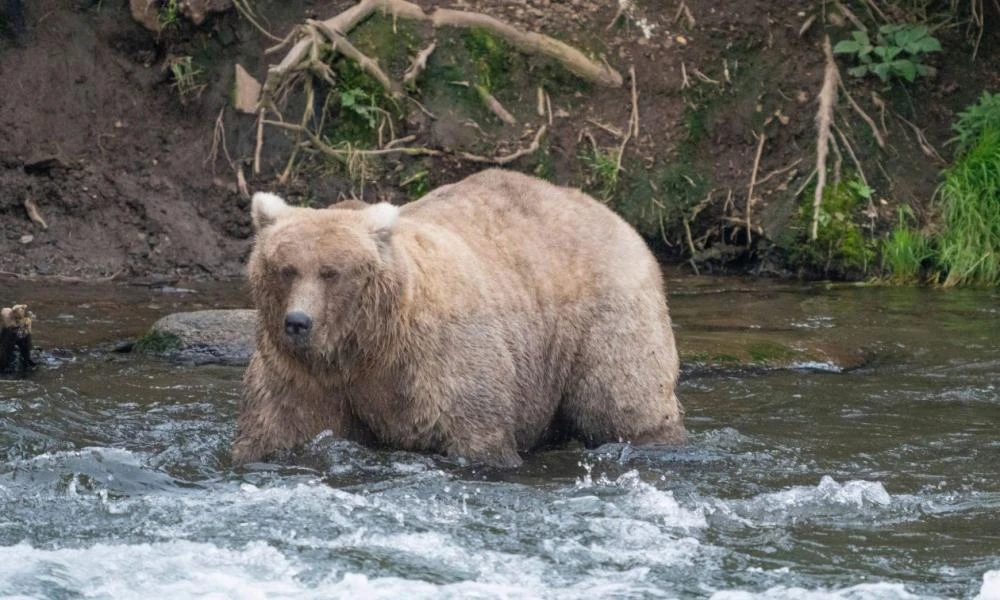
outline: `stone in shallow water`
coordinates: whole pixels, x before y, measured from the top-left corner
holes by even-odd
[[[247,364],[255,348],[256,311],[247,309],[209,310],[175,313],[162,318],[155,322],[148,333],[136,342],[135,349],[140,352],[182,362],[192,362],[198,364],[220,363],[231,364]]]

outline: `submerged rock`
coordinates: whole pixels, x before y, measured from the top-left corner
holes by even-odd
[[[181,362],[190,362],[198,364],[218,363],[239,365],[248,363],[255,346],[256,311],[247,309],[207,310],[171,314],[156,321],[148,333],[136,342],[134,349],[139,352]]]

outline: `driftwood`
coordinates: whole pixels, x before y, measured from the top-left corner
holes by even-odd
[[[31,356],[32,352],[32,325],[33,315],[28,310],[26,305],[21,304],[0,309],[0,372],[26,372],[34,369],[36,365]]]

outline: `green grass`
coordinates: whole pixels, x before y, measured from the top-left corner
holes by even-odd
[[[913,284],[919,282],[926,262],[935,256],[931,241],[925,234],[907,224],[909,211],[901,209],[899,213],[898,222],[887,239],[883,243],[881,252],[883,269],[886,274],[886,280],[892,283],[901,284]]]
[[[586,170],[585,176],[586,188],[604,200],[609,200],[617,188],[620,177],[620,172],[618,166],[618,149],[603,149],[596,146],[581,154],[580,159]]]
[[[183,105],[200,96],[207,86],[202,80],[205,72],[194,63],[192,56],[171,57],[167,63],[172,81],[172,86],[177,92]]]
[[[967,285],[1000,285],[1000,129],[989,125],[978,137],[978,141],[950,167],[944,171],[945,180],[940,190],[940,197],[943,203],[944,228],[939,239],[939,263],[947,272],[944,286]]]

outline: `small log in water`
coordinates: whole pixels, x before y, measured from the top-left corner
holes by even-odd
[[[31,356],[32,352],[32,313],[28,310],[26,305],[21,304],[6,308],[0,309],[0,373],[7,372],[26,372],[34,369],[36,365]]]

